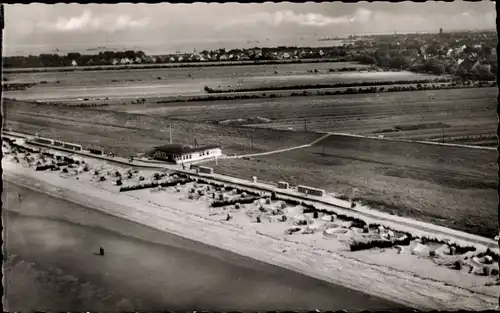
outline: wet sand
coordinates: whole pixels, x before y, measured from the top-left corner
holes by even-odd
[[[301,310],[312,309],[329,310],[394,309],[402,306],[343,287],[317,280],[286,270],[124,220],[15,185],[6,183],[4,188],[3,201],[7,210],[3,211],[6,262],[4,272],[6,308],[10,311],[45,310],[178,310],[187,309],[210,310]],[[101,245],[107,252],[104,257],[95,255]],[[23,199],[17,199],[20,192]]]

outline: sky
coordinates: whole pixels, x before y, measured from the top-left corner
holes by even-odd
[[[351,4],[338,2],[322,3],[285,3],[240,4],[236,3],[218,4],[195,3],[191,4],[60,4],[50,5],[37,3],[26,5],[5,5],[4,47],[9,48],[41,45],[57,47],[67,45],[92,47],[105,46],[111,43],[132,43],[141,45],[171,45],[190,42],[209,42],[246,41],[285,38],[336,36],[365,33],[422,32],[438,32],[440,27],[444,30],[475,30],[495,28],[496,12],[494,2],[487,1],[477,2],[453,1],[455,2],[424,2],[376,3],[360,2]]]

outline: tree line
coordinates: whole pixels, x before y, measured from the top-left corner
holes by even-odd
[[[17,68],[58,67],[73,66],[73,61],[80,65],[106,65],[110,65],[113,59],[121,60],[123,58],[127,58],[133,60],[137,58],[143,58],[147,55],[141,51],[128,50],[119,52],[110,51],[100,52],[95,55],[86,55],[75,52],[67,53],[66,55],[52,54],[41,54],[37,56],[33,55],[25,56],[19,56],[3,57],[3,64],[5,68]]]

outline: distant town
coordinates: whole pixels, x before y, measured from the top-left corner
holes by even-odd
[[[481,80],[493,80],[497,69],[497,34],[493,31],[471,32],[445,32],[441,29],[438,33],[430,34],[426,33],[378,35],[350,36],[340,46],[311,47],[281,46],[272,48],[230,49],[207,50],[160,55],[147,55],[141,51],[125,51],[121,52],[109,51],[88,55],[75,52],[64,55],[54,54],[42,54],[28,57],[18,56],[3,58],[5,68],[68,67],[155,64],[234,62],[243,63],[256,63],[268,61],[279,62],[301,62],[322,61],[326,62],[345,61],[356,61],[388,69],[408,70],[414,72],[438,74],[449,74],[466,78],[474,77]],[[323,41],[328,42],[329,38],[322,38]]]

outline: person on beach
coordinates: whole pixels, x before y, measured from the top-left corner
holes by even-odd
[[[101,247],[100,246],[99,255],[104,256],[105,253],[103,248]]]

